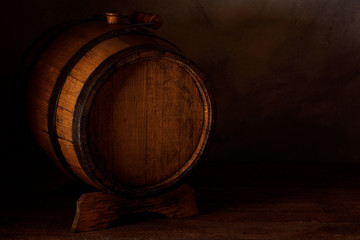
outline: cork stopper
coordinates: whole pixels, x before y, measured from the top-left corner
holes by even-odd
[[[105,12],[106,17],[108,25],[109,24],[118,24],[120,21],[120,13],[116,12]]]

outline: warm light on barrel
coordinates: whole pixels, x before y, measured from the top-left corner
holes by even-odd
[[[89,21],[75,24],[51,33],[52,37],[47,46],[39,55],[29,78],[27,100],[29,121],[36,140],[50,158],[67,173],[103,191],[135,196],[148,196],[169,190],[187,176],[205,152],[213,129],[214,104],[207,80],[199,69],[192,63],[181,55],[176,47],[167,41],[138,28],[136,24],[142,24],[154,28],[161,26],[162,20],[157,15],[139,12],[135,12],[127,17],[133,17],[134,25],[120,21],[121,15],[115,12],[106,12],[107,21]]]

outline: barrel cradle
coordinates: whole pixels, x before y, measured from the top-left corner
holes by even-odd
[[[133,196],[144,196],[153,195],[169,189],[185,177],[198,162],[208,145],[210,136],[213,130],[214,102],[207,81],[199,69],[191,62],[182,56],[174,45],[142,29],[126,23],[108,24],[103,20],[78,23],[63,30],[51,41],[36,59],[28,78],[27,99],[27,110],[30,127],[37,142],[49,157],[61,168],[71,175],[103,191]]]

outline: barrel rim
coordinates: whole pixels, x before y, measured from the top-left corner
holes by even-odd
[[[82,179],[71,168],[68,163],[63,154],[58,140],[57,125],[57,111],[59,99],[64,85],[71,71],[79,61],[83,58],[86,53],[94,47],[102,42],[112,38],[117,37],[121,35],[132,34],[136,34],[150,36],[154,38],[157,38],[169,44],[173,47],[180,52],[176,45],[173,44],[165,39],[153,34],[145,29],[140,27],[136,27],[129,23],[123,23],[115,28],[108,31],[96,37],[88,42],[79,49],[77,51],[67,62],[60,72],[54,86],[49,100],[47,117],[49,138],[57,160],[63,169],[72,177],[79,180]],[[78,26],[82,24],[85,24],[90,21],[96,22],[102,24],[107,24],[103,21],[99,21],[98,19],[90,19],[92,20],[77,21],[73,26]],[[49,42],[49,44],[56,40],[58,38],[56,37]],[[73,27],[68,27],[65,32],[71,29]]]
[[[182,56],[178,53],[164,46],[151,44],[153,45],[142,45],[126,49],[118,52],[114,54],[105,61],[93,72],[85,83],[83,88],[78,98],[75,106],[73,124],[73,142],[78,159],[81,166],[90,179],[104,191],[114,193],[119,193],[131,197],[144,197],[159,194],[176,186],[184,179],[197,164],[200,159],[206,151],[210,141],[214,127],[213,122],[214,103],[212,95],[208,88],[206,78],[196,65]],[[138,187],[132,187],[124,185],[114,181],[110,181],[107,177],[102,174],[100,170],[96,167],[96,163],[92,159],[91,154],[87,146],[87,115],[89,112],[96,93],[116,70],[126,65],[144,58],[140,57],[140,53],[146,51],[156,53],[153,57],[162,57],[166,54],[168,59],[175,61],[185,70],[190,74],[199,91],[204,107],[204,121],[198,144],[193,154],[186,164],[170,177],[163,181],[153,185]]]

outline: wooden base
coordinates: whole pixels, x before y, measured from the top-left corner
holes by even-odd
[[[158,213],[166,216],[170,218],[179,218],[191,216],[199,214],[194,195],[194,190],[188,185],[183,185],[178,188],[168,193],[156,197],[137,199],[129,199],[115,195],[108,194],[100,192],[86,193],[79,198],[77,202],[77,208],[72,227],[72,232],[81,232],[97,230],[108,228],[115,221],[127,215],[134,213],[146,213],[144,212]]]

